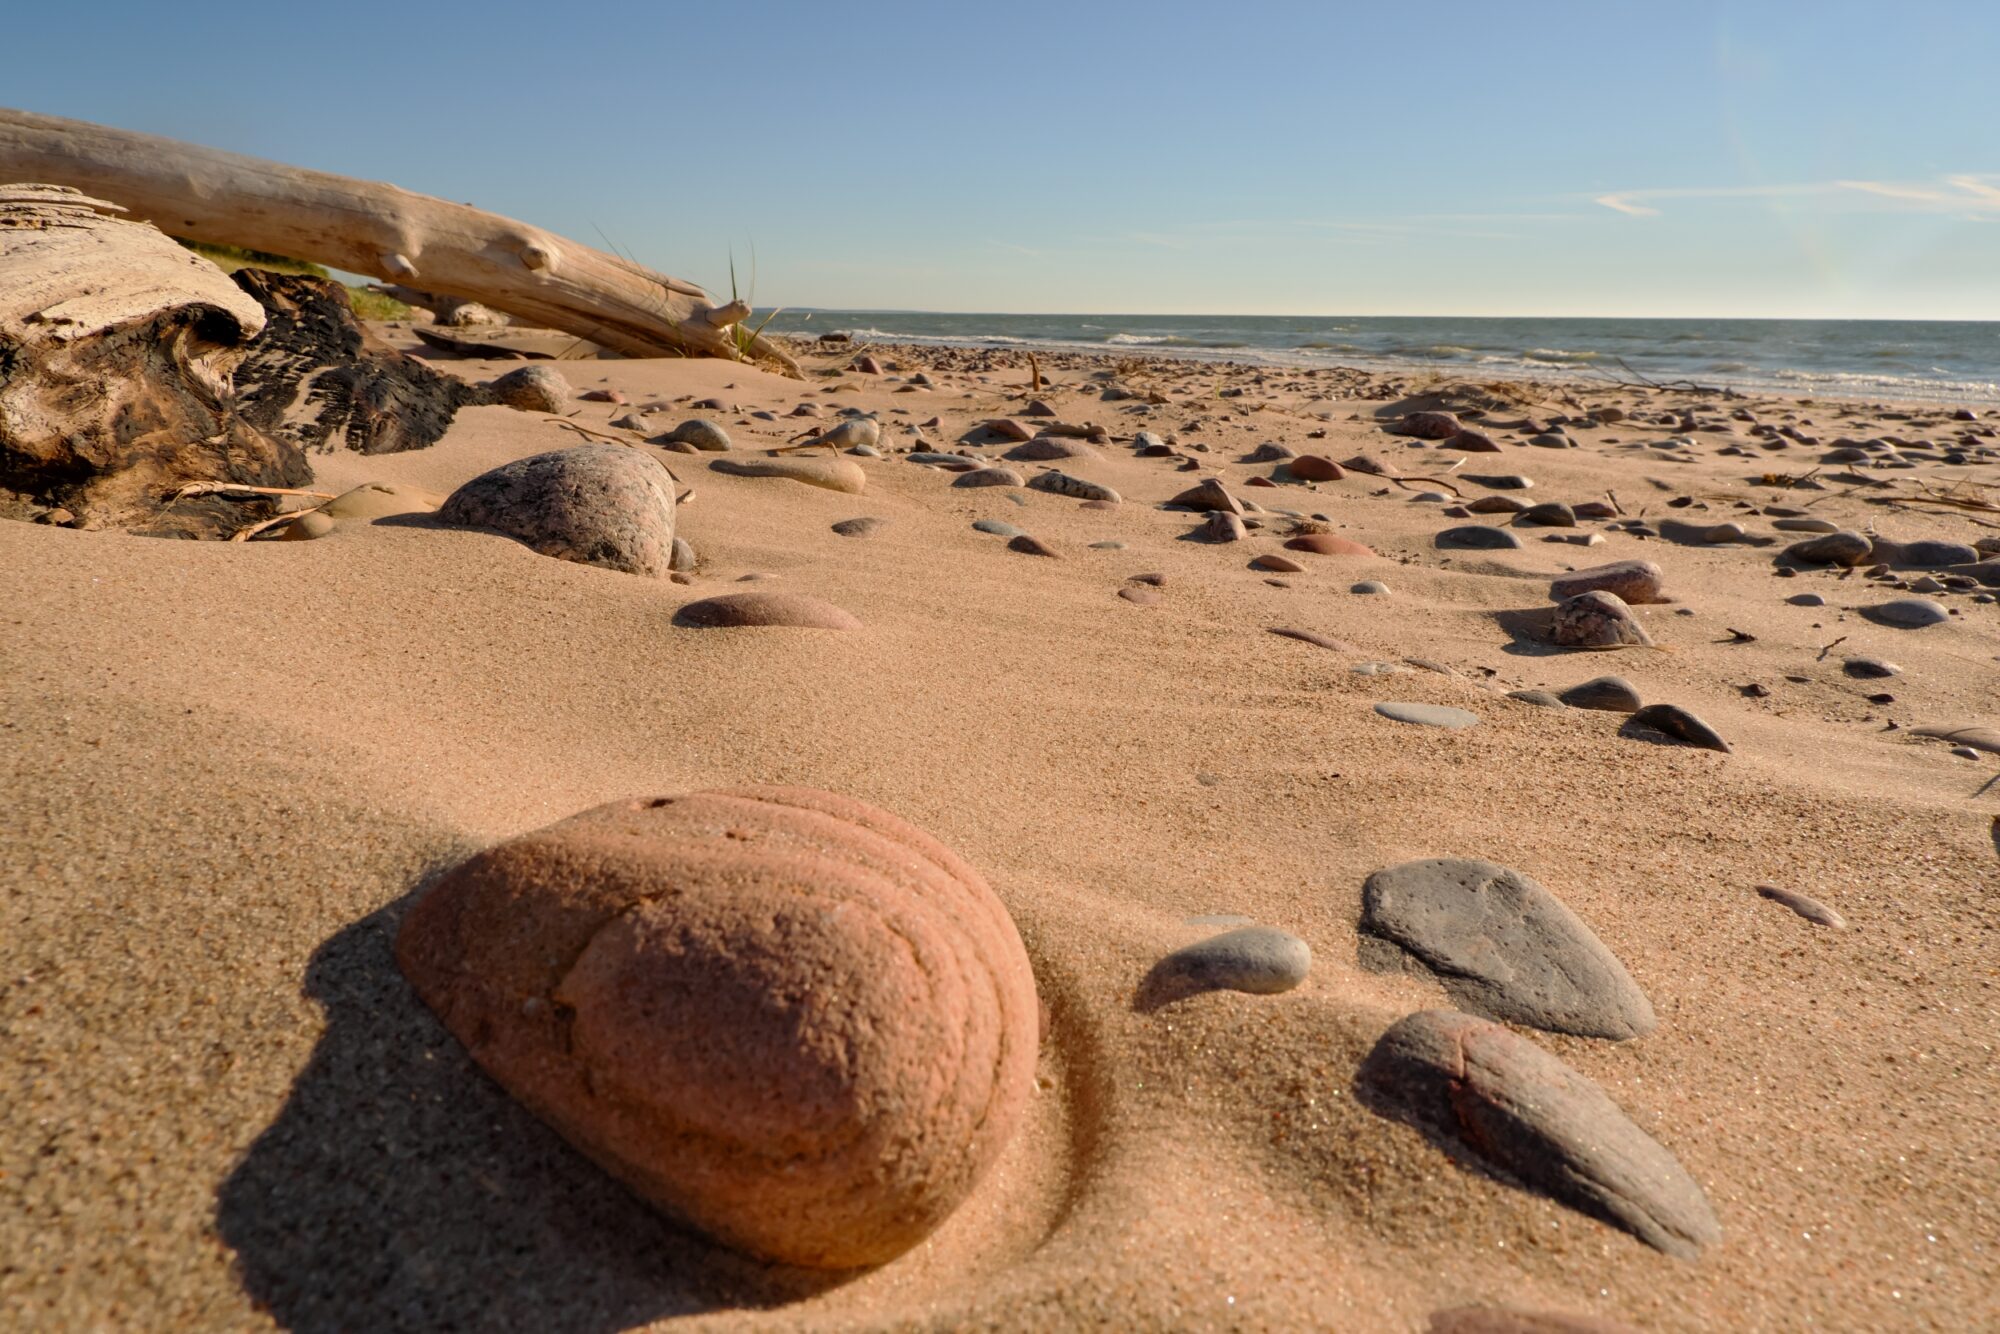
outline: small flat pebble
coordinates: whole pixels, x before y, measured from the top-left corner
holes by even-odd
[[[1009,540],[1008,549],[1019,553],[1042,557],[1057,558],[1059,553],[1039,539],[1027,533],[1023,533]]]
[[[1147,1010],[1197,993],[1226,990],[1262,995],[1278,994],[1293,989],[1306,979],[1313,959],[1307,942],[1288,932],[1265,926],[1247,926],[1226,932],[1172,952],[1153,967],[1140,988],[1140,1007]]]
[[[1437,533],[1434,539],[1435,545],[1441,549],[1490,550],[1521,548],[1519,536],[1503,528],[1478,523],[1448,528]]]
[[[695,628],[752,627],[780,627],[848,630],[860,628],[861,622],[843,609],[815,598],[793,593],[755,591],[717,596],[684,605],[675,616],[676,623]]]
[[[1388,595],[1390,591],[1388,585],[1380,581],[1371,580],[1359,581],[1351,586],[1350,593],[1362,595]]]
[[[973,522],[972,527],[977,531],[1005,538],[1012,538],[1024,535],[1025,530],[999,520],[987,519],[980,519]]]
[[[1271,633],[1337,652],[1353,652],[1353,647],[1343,641],[1315,632],[1289,627],[1267,627]]]
[[[870,536],[888,523],[887,519],[876,516],[859,516],[834,523],[831,527],[836,534],[848,537],[863,538]]]
[[[1664,734],[1686,744],[1729,754],[1732,748],[1711,726],[1690,711],[1673,704],[1653,704],[1635,711],[1628,720],[1627,727],[1647,728]]]
[[[1459,729],[1476,725],[1480,720],[1477,715],[1465,710],[1451,707],[1413,702],[1387,701],[1374,704],[1375,712],[1382,716],[1399,722],[1450,729]]]
[[[1615,675],[1606,675],[1593,678],[1560,692],[1559,698],[1568,705],[1582,709],[1630,714],[1642,707],[1643,700],[1636,688],[1623,678]]]
[[[1901,674],[1903,669],[1898,665],[1877,657],[1857,656],[1846,659],[1843,663],[1843,670],[1850,676],[1867,679],[1892,677]]]
[[[1295,536],[1286,541],[1285,548],[1321,555],[1346,556],[1371,556],[1375,554],[1370,548],[1360,543],[1328,533],[1308,533]]]
[[[1900,628],[1922,628],[1942,623],[1950,619],[1949,611],[1935,600],[1923,596],[1897,599],[1862,609],[1862,614],[1872,621]]]
[[[1155,606],[1163,600],[1163,594],[1156,589],[1140,585],[1133,585],[1120,588],[1117,595],[1122,599],[1138,606]]]
[[[1756,886],[1758,895],[1787,907],[1801,917],[1816,924],[1836,929],[1845,929],[1846,924],[1843,917],[1836,911],[1812,898],[1794,891],[1766,884]]]

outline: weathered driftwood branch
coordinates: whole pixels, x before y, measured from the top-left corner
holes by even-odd
[[[735,325],[748,310],[735,302],[719,306],[700,288],[512,219],[387,185],[318,172],[153,136],[21,111],[0,109],[0,180],[35,180],[67,185],[115,201],[174,236],[276,252],[480,303],[634,356],[689,353],[741,359]],[[771,341],[760,337],[750,340],[749,355],[799,375],[797,364]]]
[[[220,536],[273,507],[260,495],[244,505],[211,488],[179,494],[188,482],[225,482],[258,489],[303,487],[312,475],[299,447],[253,427],[234,411],[232,373],[267,320],[263,308],[224,274],[152,227],[106,215],[118,208],[61,186],[0,184],[0,489],[5,511],[88,527],[122,527],[165,536]]]

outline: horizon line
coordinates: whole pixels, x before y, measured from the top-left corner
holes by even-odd
[[[794,304],[771,307],[775,316],[793,313],[832,313],[906,315],[989,316],[1016,318],[1165,318],[1169,319],[1240,318],[1319,320],[1370,319],[1516,320],[1523,319],[1600,320],[1641,320],[1697,322],[1904,323],[2000,324],[2000,316],[1989,318],[1922,316],[1731,315],[1588,315],[1532,313],[1509,315],[1450,313],[1437,314],[1315,313],[1144,311],[1025,311],[852,306],[818,306]]]

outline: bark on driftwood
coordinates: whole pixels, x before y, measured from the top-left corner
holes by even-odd
[[[10,514],[50,517],[85,527],[122,527],[159,536],[222,537],[271,509],[268,499],[241,504],[214,494],[173,498],[189,482],[224,482],[257,487],[301,487],[312,477],[299,447],[258,430],[235,414],[231,376],[248,343],[265,325],[265,312],[218,269],[149,226],[107,216],[119,208],[55,185],[0,185],[0,480]]]
[[[490,395],[380,342],[356,320],[345,288],[330,280],[245,267],[234,274],[234,282],[262,306],[268,322],[234,375],[240,413],[251,425],[319,453],[344,445],[367,455],[427,447],[443,435],[459,407],[493,401]]]
[[[0,179],[51,180],[112,199],[178,237],[266,250],[486,304],[534,324],[568,332],[632,356],[688,353],[739,358],[734,327],[748,316],[750,307],[738,300],[719,306],[700,288],[511,219],[405,190],[83,122],[0,108]],[[797,376],[799,368],[772,340],[757,338],[749,355]]]

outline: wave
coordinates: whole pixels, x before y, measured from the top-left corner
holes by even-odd
[[[1103,340],[1106,344],[1116,346],[1147,345],[1166,345],[1184,341],[1171,336],[1163,335],[1144,335],[1121,332],[1112,335]]]
[[[1594,351],[1573,351],[1562,349],[1532,348],[1522,354],[1526,360],[1556,364],[1590,364],[1602,359],[1604,354]]]

